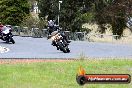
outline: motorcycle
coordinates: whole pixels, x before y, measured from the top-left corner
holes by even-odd
[[[13,42],[11,43],[15,44],[15,42],[13,38],[13,36],[11,32],[13,30],[9,29],[7,30],[5,30],[1,32],[1,34],[0,39],[7,42],[8,43]]]
[[[65,53],[69,53],[70,51],[69,47],[67,46],[69,45],[63,38],[61,34],[55,31],[54,34],[53,33],[51,34],[54,35],[49,38],[56,44],[53,46],[56,46],[58,50],[63,51]]]
[[[52,32],[56,31],[60,31],[60,29],[58,25],[54,25],[53,27],[48,26],[47,28],[47,32],[48,36],[51,35]]]

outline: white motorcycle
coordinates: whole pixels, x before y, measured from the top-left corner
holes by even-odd
[[[1,33],[0,39],[3,39],[1,40],[8,42],[6,43],[13,42],[11,43],[15,44],[15,41],[14,41],[12,33],[11,34],[12,29],[8,27],[4,26],[3,29],[3,31]]]

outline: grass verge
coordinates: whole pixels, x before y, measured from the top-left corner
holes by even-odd
[[[12,64],[8,63],[4,64],[0,64],[0,88],[81,88],[79,87],[84,88],[130,88],[132,87],[132,83],[128,84],[87,84],[83,86],[79,86],[76,82],[76,74],[78,73],[78,69],[80,66],[80,65],[85,69],[87,74],[128,74],[132,75],[132,60],[128,59],[89,59],[87,60],[77,60],[69,62],[46,62],[28,63],[20,63]]]

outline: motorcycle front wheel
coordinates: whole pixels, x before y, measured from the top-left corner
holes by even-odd
[[[70,50],[67,46],[63,46],[62,42],[61,44],[60,42],[59,45],[60,50],[64,52],[65,53],[69,53],[70,51]]]
[[[14,44],[15,44],[15,42],[13,38],[11,38],[10,41],[11,42]]]

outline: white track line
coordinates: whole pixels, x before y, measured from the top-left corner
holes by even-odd
[[[5,47],[0,46],[0,53],[5,53],[9,51],[10,51],[10,49]]]

